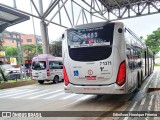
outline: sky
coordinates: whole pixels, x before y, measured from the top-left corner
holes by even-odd
[[[160,27],[160,14],[153,14],[155,15],[151,15],[134,18],[122,20],[121,21],[129,28],[140,37],[141,36],[143,36],[145,38],[155,30]],[[27,34],[32,34],[34,33],[33,30],[32,18],[30,16],[30,20],[24,22],[10,27],[5,30],[18,32],[22,33]],[[57,26],[53,24],[51,24],[48,26],[48,30],[49,38],[50,42],[57,39],[63,33],[65,29],[61,27]],[[23,0],[23,3],[22,0],[17,0],[17,8],[25,11],[30,12],[30,4],[29,0]],[[35,32],[36,34],[41,36],[40,27],[40,22],[39,20],[34,18],[35,30]],[[0,0],[0,3],[7,4],[5,5],[13,6],[13,0]],[[43,4],[45,10],[49,4],[50,0],[43,0],[44,1]],[[62,18],[65,22],[65,16],[62,15]],[[35,3],[38,4],[38,0],[34,0]],[[54,21],[58,20],[55,17]],[[48,16],[51,17],[54,15],[52,13],[52,16]],[[34,13],[36,12],[34,11],[33,11]],[[68,24],[67,22],[66,24]]]

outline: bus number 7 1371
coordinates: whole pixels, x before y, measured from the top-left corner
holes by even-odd
[[[67,29],[63,35],[62,42],[62,52],[64,67],[63,66],[64,80],[64,88],[66,93],[91,94],[127,94],[132,92],[141,86],[146,77],[150,75],[153,71],[154,67],[154,58],[153,54],[147,47],[140,38],[137,37],[135,33],[128,28],[121,22],[101,22],[97,23],[93,23],[82,25],[76,26],[73,28]]]

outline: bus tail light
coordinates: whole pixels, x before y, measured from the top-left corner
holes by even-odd
[[[126,62],[124,61],[120,64],[119,68],[116,82],[119,86],[121,86],[125,83],[126,79]]]
[[[51,70],[47,69],[47,76],[50,76],[50,71]]]
[[[64,65],[63,68],[64,81],[65,86],[68,86],[69,82],[68,76]]]

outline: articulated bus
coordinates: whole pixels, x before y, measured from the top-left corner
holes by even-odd
[[[147,47],[142,40],[137,37],[135,33],[128,28],[121,22],[101,22],[99,23],[93,23],[82,25],[76,26],[73,28],[67,29],[62,36],[62,51],[64,67],[63,66],[64,80],[64,89],[66,93],[91,94],[127,94],[132,92],[137,88],[141,87],[143,80],[153,72],[154,66],[154,60],[153,54]]]

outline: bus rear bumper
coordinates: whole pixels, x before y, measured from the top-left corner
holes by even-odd
[[[66,93],[70,93],[85,94],[126,94],[125,85],[125,83],[123,86],[119,86],[115,83],[110,85],[96,86],[84,86],[78,85],[68,84],[68,86],[64,86],[64,89]]]

